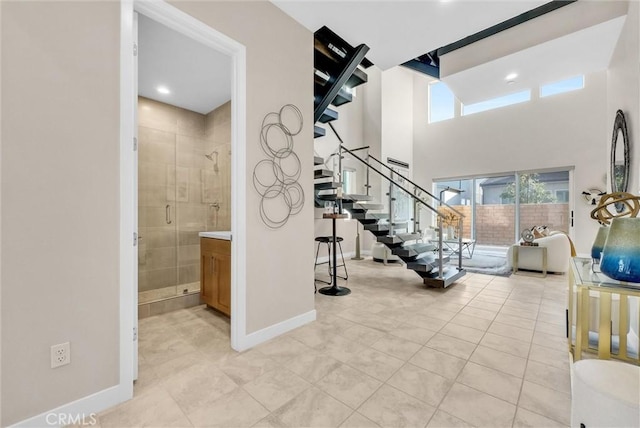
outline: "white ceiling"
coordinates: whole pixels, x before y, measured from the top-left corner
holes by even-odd
[[[511,93],[580,74],[602,70],[607,68],[623,24],[627,6],[626,2],[579,1],[442,56],[440,60],[441,78],[449,86],[460,101],[467,104]],[[383,70],[396,66],[416,57],[454,42],[544,4],[550,1],[423,0],[405,1],[373,0],[339,1],[271,0],[275,4],[311,31],[326,25],[354,46],[363,43],[371,47],[366,57]],[[520,75],[513,84],[507,85],[504,77],[513,71]]]
[[[548,2],[550,0],[486,1],[475,0],[457,1],[437,1],[433,0],[395,1],[363,0],[349,1],[287,0],[270,0],[277,6],[314,33],[324,24],[354,46],[364,43],[371,48],[366,57],[383,70],[393,67],[518,15]]]
[[[442,78],[462,102],[467,104],[561,79],[606,68],[624,20],[614,18],[626,13],[626,2],[578,2],[443,56],[441,60]],[[363,43],[371,47],[367,57],[383,71],[423,54],[451,43],[544,4],[549,1],[424,0],[402,1],[376,0],[329,1],[309,0],[271,0],[274,4],[313,32],[326,25],[354,46]],[[205,114],[231,99],[231,59],[140,14],[139,23],[139,95]],[[504,76],[513,70],[520,74],[514,85],[505,85]],[[160,84],[172,90],[167,96],[156,92]],[[509,46],[527,41],[529,46]]]
[[[580,75],[587,74],[607,69],[619,35],[625,20],[624,16],[606,22],[497,59],[441,78],[463,104],[470,104],[496,97],[529,89],[536,90],[540,85]],[[510,84],[506,77],[510,72],[518,75]],[[441,65],[446,61],[446,56],[441,59]]]
[[[191,39],[142,15],[139,15],[138,34],[138,93],[142,96],[203,114],[208,113],[231,99],[231,61],[229,57]],[[162,94],[157,91],[157,86],[164,86],[170,90],[171,94]]]

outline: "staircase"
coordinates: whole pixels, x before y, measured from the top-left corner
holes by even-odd
[[[347,149],[331,122],[338,119],[338,112],[330,107],[352,102],[352,88],[367,82],[366,68],[373,64],[364,57],[369,49],[365,44],[353,47],[325,26],[315,33],[314,54],[315,70],[314,75],[315,89],[314,134],[316,139],[327,135],[325,125],[329,126],[340,142],[339,149],[326,159],[316,156],[314,160],[314,201],[316,207],[323,207],[327,201],[351,213],[352,218],[357,219],[365,229],[374,235],[377,241],[385,245],[406,264],[407,268],[414,270],[427,286],[445,288],[467,273],[461,267],[461,254],[458,254],[459,262],[457,267],[444,267],[451,259],[442,253],[442,241],[438,247],[421,241],[422,236],[416,228],[417,207],[427,208],[436,215],[440,231],[442,214],[418,195],[423,194],[445,206],[439,199],[406,178],[396,173],[385,164],[366,153],[368,147]],[[346,153],[366,170],[366,194],[342,194],[342,163]],[[384,213],[384,206],[373,202],[373,198],[370,194],[369,173],[373,172],[389,183],[389,211]],[[413,199],[414,212],[410,221],[396,221],[393,208],[397,192],[404,192]],[[398,177],[413,186],[410,190],[397,181]],[[449,207],[460,216],[460,226],[462,223],[462,214]],[[337,163],[337,168],[329,166],[329,162]]]

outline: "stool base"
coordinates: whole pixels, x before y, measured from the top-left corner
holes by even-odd
[[[344,287],[340,287],[333,285],[335,286],[329,287],[324,287],[319,289],[318,291],[320,294],[334,296],[342,296],[347,295],[351,293],[351,289]]]

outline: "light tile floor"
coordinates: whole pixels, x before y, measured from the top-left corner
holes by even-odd
[[[140,366],[133,399],[99,415],[101,427],[162,426],[277,427],[449,427],[483,426],[490,427],[549,427],[570,425],[570,378],[565,333],[566,276],[550,276],[545,279],[516,275],[508,278],[469,274],[457,284],[445,290],[425,288],[415,273],[398,264],[385,266],[369,260],[348,262],[350,295],[341,297],[316,296],[317,321],[240,354],[229,349],[229,321],[202,306],[140,320]],[[318,277],[327,271],[318,269]]]

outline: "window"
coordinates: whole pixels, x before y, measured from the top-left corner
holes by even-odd
[[[356,193],[356,169],[348,167],[343,167],[342,177],[342,181],[343,193],[348,194],[352,194]]]
[[[429,123],[432,123],[454,118],[454,96],[450,89],[442,82],[438,81],[430,84],[429,87]]]
[[[540,97],[545,97],[561,93],[577,90],[584,88],[584,75],[578,76],[544,85],[540,86]]]
[[[531,99],[531,91],[527,90],[500,97],[468,105],[463,105],[462,110],[462,114],[463,116],[507,106],[528,101]]]
[[[557,204],[558,203],[568,203],[569,201],[569,191],[567,190],[555,190],[555,195]]]

